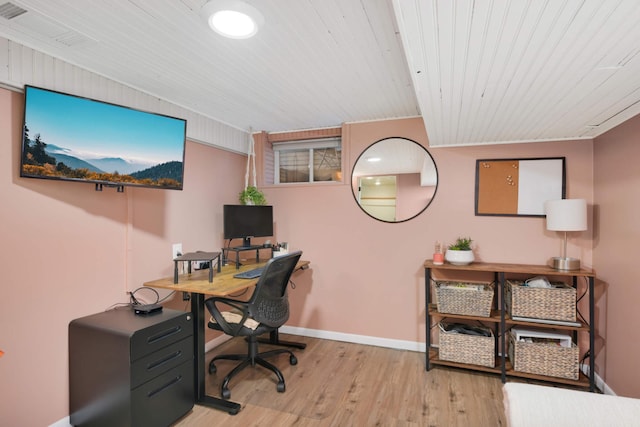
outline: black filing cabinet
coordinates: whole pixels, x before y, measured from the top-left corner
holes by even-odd
[[[73,320],[69,325],[69,357],[70,421],[73,426],[167,426],[191,410],[194,404],[194,362],[193,319],[191,313],[167,309],[149,315],[136,315],[130,307],[115,309]]]

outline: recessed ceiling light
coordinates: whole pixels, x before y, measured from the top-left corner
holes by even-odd
[[[242,1],[236,0],[212,0],[205,4],[202,8],[201,12],[207,23],[214,31],[223,36],[235,39],[244,39],[249,38],[255,35],[263,24],[264,19],[261,13],[254,7]]]

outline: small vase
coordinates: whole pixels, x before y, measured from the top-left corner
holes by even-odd
[[[433,254],[433,264],[436,265],[443,265],[444,263],[444,254],[440,252],[437,252]]]
[[[445,256],[446,261],[454,265],[466,265],[471,264],[474,260],[474,254],[472,250],[457,250],[447,249]]]

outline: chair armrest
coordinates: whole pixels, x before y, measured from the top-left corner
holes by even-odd
[[[205,300],[205,305],[210,313],[221,328],[227,335],[237,336],[246,321],[249,317],[248,308],[248,303],[224,297],[212,297]],[[227,322],[222,314],[222,310],[218,308],[217,304],[225,304],[239,311],[242,316],[240,323],[233,323]]]

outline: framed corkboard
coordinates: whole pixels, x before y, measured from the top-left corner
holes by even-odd
[[[551,158],[493,159],[480,159],[476,161],[475,214],[479,216],[485,215],[494,216],[525,216],[544,217],[544,201],[565,198],[565,184],[566,174],[564,157]]]

